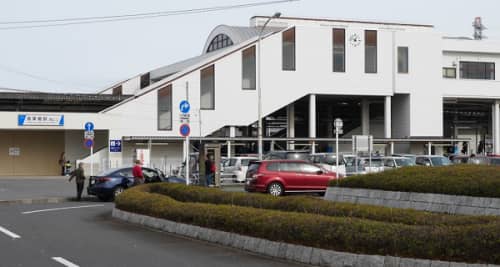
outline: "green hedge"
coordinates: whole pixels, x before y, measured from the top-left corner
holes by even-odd
[[[413,192],[471,196],[500,198],[500,167],[494,166],[466,165],[454,165],[456,166],[436,167],[431,167],[419,166],[402,168],[383,172],[350,177],[340,180],[338,186],[342,187],[376,189],[391,191]],[[337,186],[337,181],[330,182],[330,186]]]
[[[265,194],[253,194],[234,192],[224,192],[217,189],[213,189],[201,187],[190,187],[180,184],[159,183],[151,185],[150,189],[152,193],[157,193],[168,196],[178,201],[185,202],[198,202],[205,203],[233,205],[276,210],[298,212],[340,217],[351,217],[412,225],[459,225],[480,224],[492,222],[500,222],[500,218],[489,216],[469,216],[461,215],[457,216],[451,215],[418,211],[407,209],[399,209],[347,203],[333,202],[311,197],[303,196],[276,197]]]
[[[179,202],[167,196],[148,192],[150,187],[147,185],[125,191],[116,200],[116,207],[119,209],[179,222],[276,241],[347,252],[367,254],[388,255],[417,258],[467,262],[480,262],[500,264],[500,223],[492,223],[480,225],[458,226],[415,226],[393,223],[387,223],[348,217],[337,217],[262,209],[227,205],[219,205],[203,203]]]

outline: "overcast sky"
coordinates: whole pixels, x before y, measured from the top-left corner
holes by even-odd
[[[489,28],[485,33],[490,39],[500,40],[500,0],[421,0],[417,1],[399,0],[300,0],[302,1],[267,6],[200,14],[154,18],[150,19],[46,28],[5,30],[0,29],[0,87],[60,92],[95,92],[119,81],[149,70],[200,54],[206,38],[211,30],[219,24],[238,25],[248,25],[248,19],[254,15],[269,15],[279,10],[285,16],[317,17],[339,19],[353,19],[432,24],[441,32],[449,36],[472,36],[472,20],[477,16],[482,16],[484,24]],[[147,12],[165,11],[259,2],[267,0],[185,0],[181,1],[149,0],[9,0],[3,0],[0,4],[0,23],[19,20],[31,20],[116,15]],[[11,25],[0,24],[0,28]]]

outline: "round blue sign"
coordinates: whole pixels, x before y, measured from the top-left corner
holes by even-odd
[[[181,112],[185,114],[188,113],[189,113],[190,109],[190,103],[186,100],[182,100],[179,105],[179,108]]]
[[[189,136],[190,132],[190,128],[189,124],[182,124],[180,127],[180,132],[181,136],[185,137],[188,136]]]
[[[93,131],[94,129],[94,124],[91,122],[86,122],[84,127],[86,131]]]
[[[92,139],[85,139],[84,142],[85,147],[89,148],[93,147],[94,143],[94,140]]]

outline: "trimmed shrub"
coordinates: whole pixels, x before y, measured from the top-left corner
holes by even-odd
[[[500,167],[496,166],[464,165],[453,165],[455,166],[435,167],[430,167],[420,166],[408,167],[377,173],[355,176],[341,179],[339,183],[335,182],[330,183],[330,186],[336,186],[354,188],[379,189],[378,190],[442,194],[484,197],[500,198]]]
[[[491,223],[482,225],[464,226],[414,226],[392,223],[386,223],[347,217],[334,217],[312,214],[279,211],[227,205],[220,205],[201,203],[179,202],[167,196],[148,192],[150,186],[145,186],[128,190],[116,198],[116,207],[119,209],[174,221],[276,241],[347,252],[356,253],[385,255],[453,261],[471,262],[500,263],[500,223]]]
[[[316,198],[304,196],[276,197],[265,194],[252,194],[236,192],[224,192],[217,189],[190,186],[190,187],[180,184],[157,183],[150,186],[150,192],[166,195],[178,201],[185,202],[195,202],[217,204],[232,205],[266,209],[297,212],[304,213],[319,214],[327,216],[344,217],[350,217],[411,225],[458,225],[481,224],[492,222],[500,222],[500,218],[492,216],[479,216],[451,215],[434,213],[405,209],[401,209],[355,204],[326,201]]]

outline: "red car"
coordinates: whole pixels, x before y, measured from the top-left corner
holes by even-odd
[[[255,161],[250,163],[246,176],[247,178],[245,186],[245,190],[249,192],[266,192],[275,196],[279,196],[289,192],[315,192],[324,194],[330,180],[336,179],[336,174],[325,170],[315,165],[305,161],[295,160],[264,160],[262,161]]]

